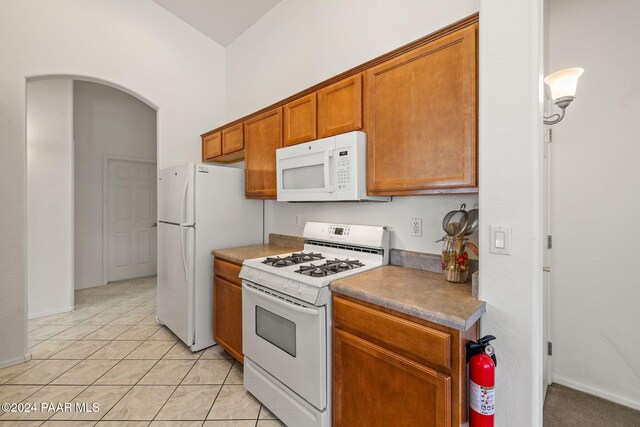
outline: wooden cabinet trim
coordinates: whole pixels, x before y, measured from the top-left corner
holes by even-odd
[[[224,128],[222,131],[222,146],[223,154],[228,154],[243,150],[244,146],[243,131],[243,124],[239,122],[238,124]]]
[[[283,106],[294,100],[302,97],[345,79],[403,54],[466,27],[478,23],[480,14],[476,13],[454,23],[407,44],[337,75],[324,81],[310,87],[248,115],[244,116],[222,126],[204,133],[200,136],[205,136],[221,130],[226,127],[241,123],[253,117],[257,116],[275,108]]]
[[[338,297],[333,297],[333,310],[336,327],[348,330],[356,335],[375,342],[417,362],[437,367],[442,370],[448,371],[451,366],[451,335],[447,333],[358,304]]]
[[[317,96],[318,110],[317,115],[318,137],[323,138],[343,133],[362,129],[363,122],[362,117],[363,112],[362,79],[362,74],[360,73],[319,90]],[[342,105],[341,112],[346,113],[350,117],[346,122],[338,123],[331,123],[327,116],[329,111],[335,112],[336,107],[330,105],[329,96],[349,88],[353,88],[353,98],[350,103],[352,105]]]
[[[295,100],[287,104],[283,107],[284,117],[284,146],[288,146],[311,141],[317,139],[317,95],[315,92]]]
[[[240,286],[242,283],[239,274],[241,269],[240,265],[216,258],[214,260],[214,274],[223,278],[228,281],[236,284]]]

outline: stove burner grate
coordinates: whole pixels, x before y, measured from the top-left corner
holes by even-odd
[[[333,261],[327,260],[323,265],[315,265],[312,263],[307,266],[302,266],[294,272],[312,277],[322,277],[365,266],[358,260],[349,260],[348,258],[343,260],[337,258]]]
[[[284,267],[292,265],[300,264],[306,262],[319,260],[324,259],[323,255],[320,253],[309,252],[309,253],[302,252],[298,252],[285,257],[275,256],[277,257],[268,257],[261,263],[268,265],[276,267]]]

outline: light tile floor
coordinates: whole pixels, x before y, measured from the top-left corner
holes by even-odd
[[[181,427],[276,427],[284,425],[243,388],[242,366],[217,345],[194,354],[166,328],[155,323],[156,278],[145,278],[76,291],[74,312],[29,320],[29,339],[32,361],[0,370],[0,403],[36,404],[37,412],[7,412],[0,409],[0,427],[19,426],[48,426]],[[75,410],[76,404],[98,405],[98,411],[54,411],[55,405],[68,402]],[[41,410],[44,402],[52,410]]]

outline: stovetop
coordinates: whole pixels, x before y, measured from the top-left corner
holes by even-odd
[[[328,303],[330,296],[328,286],[331,282],[381,266],[388,263],[388,231],[385,227],[307,222],[304,231],[305,244],[302,252],[281,254],[268,257],[245,260],[239,276],[244,280],[277,292],[320,306]]]
[[[323,264],[316,264],[312,263],[302,266],[294,272],[307,276],[314,277],[323,277],[359,268],[364,266],[364,264],[358,260],[352,260],[348,258],[341,259],[337,258],[332,260],[328,260]]]
[[[371,253],[332,248],[312,247],[306,244],[303,252],[279,254],[269,257],[250,259],[245,261],[240,275],[243,279],[304,299],[300,295],[306,293],[310,298],[328,286],[332,281],[375,268],[384,264],[385,260],[383,256]]]
[[[307,252],[298,252],[283,256],[268,257],[262,262],[263,264],[275,267],[283,267],[300,264],[302,263],[324,259],[324,257],[321,253]]]

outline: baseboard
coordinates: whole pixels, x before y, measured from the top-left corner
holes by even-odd
[[[0,362],[0,368],[3,368],[23,363],[28,361],[31,360],[31,355],[30,350],[25,356]]]
[[[613,394],[595,387],[590,386],[558,375],[553,375],[553,382],[561,385],[581,391],[621,405],[635,409],[640,411],[640,402],[629,399],[625,397]]]
[[[28,317],[29,320],[47,316],[52,315],[64,313],[73,311],[75,306],[71,306],[66,308],[54,310],[32,314],[31,313]]]
[[[100,282],[96,283],[80,284],[76,284],[75,286],[75,290],[90,288],[104,285],[105,283]]]

